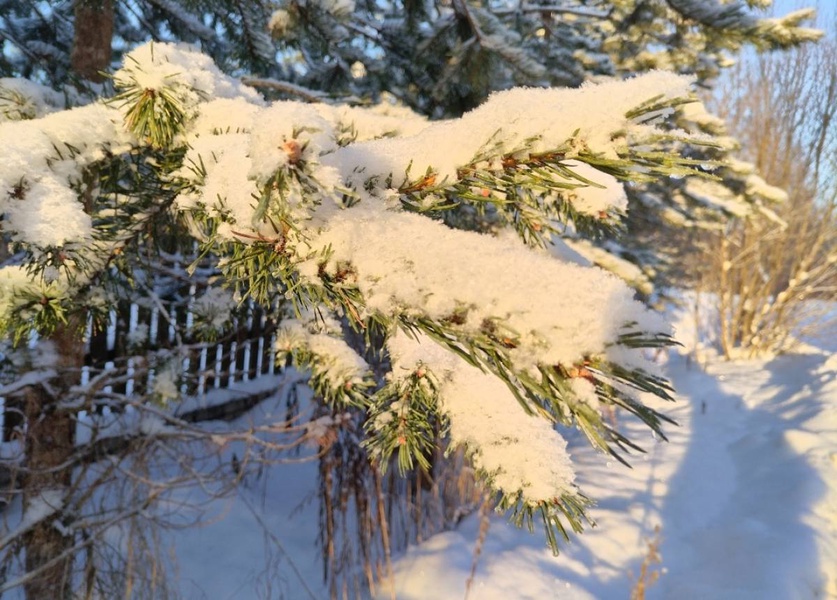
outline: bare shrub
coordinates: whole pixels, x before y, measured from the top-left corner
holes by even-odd
[[[820,43],[783,54],[763,55],[734,69],[715,99],[715,111],[725,118],[732,134],[741,140],[743,157],[750,161],[764,180],[787,191],[787,199],[756,214],[731,220],[722,231],[702,233],[705,251],[696,267],[699,288],[717,296],[718,340],[726,358],[790,350],[801,338],[833,335],[837,321],[833,303],[837,296],[837,102],[837,46],[832,25],[831,37]]]

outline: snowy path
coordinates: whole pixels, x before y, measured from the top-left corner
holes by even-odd
[[[766,365],[716,364],[708,374],[673,373],[678,382],[691,376],[690,446],[671,484],[671,492],[662,508],[665,541],[661,549],[668,572],[650,594],[649,598],[723,598],[748,599],[825,597],[825,590],[837,597],[837,522],[835,472],[837,453],[837,386],[822,354],[778,358]],[[823,557],[831,556],[830,565]]]
[[[600,500],[593,514],[600,526],[580,536],[557,560],[546,551],[540,537],[516,531],[498,518],[494,520],[469,598],[483,600],[544,597],[626,599],[655,526],[661,525],[663,575],[648,591],[648,599],[772,600],[837,597],[837,359],[814,354],[779,358],[765,363],[717,363],[706,372],[678,357],[668,367],[680,395],[677,405],[666,407],[682,426],[670,429],[670,444],[644,441],[649,455],[633,460],[634,470],[605,464],[603,458],[578,445],[574,453],[584,491]],[[410,551],[397,564],[398,599],[463,598],[478,523],[472,517],[457,531],[443,534]]]

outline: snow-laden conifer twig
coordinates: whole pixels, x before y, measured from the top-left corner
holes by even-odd
[[[761,46],[771,43],[778,47],[786,48],[795,46],[805,41],[814,41],[823,37],[824,31],[815,29],[799,27],[800,22],[813,20],[815,9],[806,9],[798,10],[778,18],[757,18],[742,0],[737,0],[727,3],[716,0],[667,0],[668,4],[685,18],[694,20],[705,26],[728,31],[739,31],[751,34],[758,34]]]
[[[632,292],[611,276],[536,253],[520,241],[549,243],[542,231],[615,221],[626,200],[620,182],[693,172],[688,160],[648,149],[660,135],[654,123],[689,94],[690,79],[657,71],[631,80],[569,90],[511,90],[493,96],[487,103],[460,119],[418,127],[405,136],[391,130],[393,119],[373,110],[355,109],[349,115],[324,106],[282,101],[268,106],[241,82],[226,77],[202,54],[158,43],[133,50],[114,79],[121,91],[115,103],[20,125],[45,140],[31,161],[0,169],[0,182],[41,181],[65,187],[61,202],[71,202],[73,165],[55,173],[46,141],[92,118],[109,123],[84,136],[73,128],[77,159],[91,165],[104,149],[138,145],[137,151],[170,158],[165,169],[148,171],[181,212],[188,213],[207,248],[225,256],[219,268],[241,295],[267,304],[283,293],[291,315],[311,328],[285,349],[303,366],[313,366],[315,392],[337,406],[362,406],[380,416],[367,427],[368,442],[386,466],[390,455],[407,445],[408,455],[428,448],[426,422],[439,418],[455,444],[465,445],[483,477],[524,522],[540,511],[554,548],[556,531],[566,536],[561,517],[577,530],[585,501],[574,485],[572,466],[554,422],[581,428],[596,447],[611,453],[635,447],[600,418],[599,403],[622,405],[658,432],[664,417],[641,403],[642,392],[669,397],[669,388],[640,350],[670,342],[667,325],[632,299]],[[379,331],[389,351],[412,343],[378,392],[362,359],[343,340],[339,318],[361,331]],[[482,210],[491,205],[517,236],[488,236],[458,229],[467,210]],[[479,418],[518,423],[531,437],[480,426]],[[397,389],[408,389],[422,404],[413,412],[398,406]],[[475,411],[469,389],[483,389],[491,400]],[[38,219],[17,231],[22,240],[40,231]],[[345,138],[346,117],[355,121],[357,136]],[[414,376],[425,363],[428,378]],[[382,427],[388,415],[398,427]],[[439,385],[424,387],[431,375]],[[335,315],[336,328],[323,315]]]
[[[206,216],[230,214],[215,241],[226,244],[231,236],[235,270],[227,273],[245,285],[254,260],[274,266],[275,287],[287,289],[299,308],[322,304],[347,315],[356,327],[364,328],[368,319],[378,320],[392,338],[399,327],[429,335],[419,355],[431,353],[438,344],[442,354],[458,354],[474,367],[489,371],[486,381],[507,382],[491,389],[490,398],[512,393],[501,411],[523,411],[524,422],[544,423],[543,443],[558,454],[539,477],[513,463],[510,441],[525,447],[522,439],[501,434],[493,441],[460,432],[481,430],[468,425],[472,412],[448,409],[446,404],[471,386],[443,386],[435,407],[450,419],[454,441],[468,445],[484,476],[504,493],[508,508],[522,501],[523,513],[557,501],[574,526],[582,503],[576,500],[570,467],[556,433],[545,433],[551,421],[578,422],[598,447],[631,446],[602,423],[591,403],[599,396],[627,407],[657,430],[661,416],[637,404],[626,381],[643,391],[668,393],[622,335],[651,329],[647,339],[666,340],[666,327],[635,304],[617,281],[599,273],[540,257],[516,244],[452,230],[420,216],[391,210],[387,197],[455,184],[466,165],[469,172],[534,168],[571,193],[564,201],[593,218],[623,201],[623,190],[608,173],[627,179],[689,170],[688,165],[646,153],[620,155],[633,137],[644,138],[655,132],[647,114],[671,111],[671,103],[688,92],[688,80],[658,72],[626,83],[591,86],[578,91],[533,90],[504,92],[461,120],[431,125],[414,136],[336,146],[332,124],[312,108],[285,102],[263,109],[248,103],[233,117],[213,111],[195,130],[184,124],[186,135],[195,140],[185,160],[202,168],[192,176],[180,203],[185,210],[207,206]],[[322,378],[314,389],[334,402],[389,403],[387,397],[369,398],[336,370],[337,379]],[[332,358],[326,347],[302,354],[289,347],[303,364],[317,365]],[[445,358],[431,369],[441,381],[452,376]],[[383,458],[411,434],[408,430],[382,447]],[[204,127],[236,134],[197,138]],[[504,439],[505,456],[488,453],[491,444]],[[602,322],[597,304],[609,305],[612,322]],[[576,280],[576,294],[567,295],[559,282]],[[548,159],[526,168],[529,157],[539,153]],[[187,109],[199,115],[213,106],[199,104]],[[283,232],[280,245],[264,226]],[[259,209],[253,214],[250,198],[259,197]],[[570,158],[592,165],[585,172]],[[583,373],[579,381],[569,382],[572,372]],[[254,242],[240,236],[250,227]],[[515,289],[527,291],[525,300],[511,292]],[[341,196],[355,206],[341,209]],[[599,106],[593,115],[586,106],[592,102]],[[631,170],[638,161],[643,170]]]

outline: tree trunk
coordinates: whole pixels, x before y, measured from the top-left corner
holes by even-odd
[[[61,327],[47,340],[41,342],[41,351],[55,353],[50,362],[58,374],[48,385],[33,386],[26,392],[24,410],[26,422],[25,446],[26,472],[23,488],[23,502],[24,512],[36,513],[49,507],[56,510],[54,514],[35,524],[24,537],[26,572],[35,576],[23,585],[27,600],[64,600],[72,597],[72,569],[73,557],[70,551],[74,544],[73,537],[65,535],[53,524],[64,515],[63,501],[72,486],[72,469],[70,464],[74,451],[74,436],[75,424],[70,411],[60,409],[59,402],[67,398],[70,387],[77,383],[83,360],[83,341],[79,325],[80,319],[76,318]]]
[[[26,423],[25,444],[26,473],[22,488],[24,512],[33,515],[44,509],[54,509],[55,513],[36,523],[24,536],[26,572],[32,576],[23,586],[27,600],[69,600],[73,594],[74,539],[55,526],[56,520],[66,517],[64,503],[73,486],[73,471],[70,465],[74,451],[75,425],[71,411],[63,410],[59,403],[68,398],[70,388],[78,382],[84,356],[82,325],[85,321],[85,312],[81,311],[70,318],[68,323],[59,326],[49,338],[40,342],[42,351],[54,353],[50,366],[55,368],[57,375],[48,385],[33,386],[26,391],[23,410]],[[114,23],[113,0],[76,0],[73,47],[70,59],[73,72],[81,79],[100,83],[104,78],[101,73],[110,66]]]
[[[112,51],[112,43],[114,24],[114,12],[112,0],[77,0],[75,7],[74,39],[71,57],[71,64],[73,72],[83,79],[95,82],[101,82],[105,78],[100,74],[110,66]]]

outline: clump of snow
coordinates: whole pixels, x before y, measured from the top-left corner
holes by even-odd
[[[130,136],[122,129],[118,113],[103,104],[95,104],[25,121],[0,123],[0,145],[4,150],[4,159],[0,165],[0,210],[7,215],[8,223],[3,227],[21,241],[41,246],[58,245],[71,241],[90,239],[92,224],[73,185],[81,181],[83,169],[91,163],[104,157],[106,147],[117,153],[130,141]]]
[[[751,162],[738,159],[734,157],[726,157],[725,166],[732,171],[739,174],[746,175],[754,173],[757,167]]]
[[[366,311],[390,315],[419,312],[440,320],[463,312],[463,329],[477,332],[488,321],[499,318],[503,325],[518,334],[517,347],[509,351],[512,359],[521,371],[531,369],[533,365],[573,364],[589,354],[599,354],[616,342],[625,323],[636,323],[639,330],[661,332],[669,330],[662,319],[645,309],[621,280],[599,269],[567,264],[534,252],[514,241],[453,229],[418,215],[393,211],[383,212],[364,204],[341,213],[312,241],[312,245],[332,248],[332,254],[323,268],[333,274],[340,264],[351,263],[357,270],[356,284],[363,294]]]
[[[251,164],[248,176],[257,181],[263,181],[271,177],[277,170],[288,165],[289,161],[299,161],[314,160],[321,154],[332,151],[336,148],[332,132],[332,125],[312,105],[280,100],[258,114],[258,125],[250,135],[249,155]],[[295,146],[299,151],[293,152]]]
[[[5,210],[10,229],[20,238],[40,246],[60,246],[66,242],[89,239],[92,233],[92,225],[89,215],[85,213],[83,206],[77,198],[77,194],[68,185],[57,176],[44,176],[41,180],[31,182],[25,189],[25,199],[8,201],[5,205]]]
[[[726,131],[726,125],[723,119],[708,112],[703,103],[697,102],[682,105],[679,109],[684,119],[698,126],[705,131],[716,134],[721,134]]]
[[[278,353],[285,354],[300,350],[308,351],[313,354],[316,360],[312,367],[318,374],[324,376],[332,388],[337,389],[347,384],[360,383],[369,371],[369,365],[340,336],[339,323],[331,319],[312,318],[305,321],[294,319],[284,319],[277,330],[276,347]]]
[[[730,189],[718,182],[696,178],[689,178],[684,187],[684,193],[693,200],[709,207],[716,207],[732,215],[739,217],[747,216],[751,211],[750,205],[743,196],[734,194]]]
[[[186,211],[205,206],[211,215],[219,219],[222,235],[232,237],[235,230],[230,224],[238,225],[239,229],[250,230],[258,189],[255,182],[248,177],[250,165],[247,156],[249,145],[249,139],[247,135],[239,133],[220,136],[203,136],[192,141],[186,155],[183,168],[176,174],[201,186],[197,192],[188,190],[178,196],[177,202],[180,209]]]
[[[393,373],[404,372],[413,373],[419,365],[430,371],[439,381],[440,409],[450,420],[451,446],[465,445],[471,454],[474,466],[488,474],[496,488],[533,506],[543,502],[549,502],[573,491],[574,473],[565,441],[547,419],[527,414],[502,380],[469,364],[465,360],[442,348],[426,336],[420,335],[414,338],[400,332],[388,339],[387,348],[393,363]]]
[[[616,179],[586,164],[575,161],[567,161],[563,164],[568,167],[577,175],[594,183],[572,190],[569,195],[573,207],[580,212],[592,215],[598,215],[607,211],[612,208],[622,211],[627,209],[627,197],[623,185]]]
[[[194,301],[191,307],[191,311],[199,320],[202,326],[208,327],[218,332],[223,331],[230,319],[231,313],[236,309],[238,304],[235,299],[233,293],[229,290],[216,285],[207,288],[205,292]]]
[[[22,78],[0,78],[0,122],[7,121],[16,121],[33,119],[41,117],[51,112],[63,104],[63,97],[50,88]]]
[[[778,187],[770,185],[763,179],[759,176],[751,173],[746,180],[746,192],[750,195],[757,196],[771,203],[781,204],[788,200],[788,195],[786,191]]]
[[[168,364],[155,373],[151,388],[151,392],[161,404],[166,404],[180,397],[179,380],[179,373],[174,364]]]
[[[193,116],[199,103],[212,99],[225,98],[242,98],[257,104],[264,102],[256,91],[237,80],[224,74],[214,63],[211,58],[186,44],[175,44],[151,42],[137,47],[126,55],[122,67],[114,75],[114,84],[119,88],[136,88],[158,92],[164,89],[175,95],[187,116]]]
[[[600,400],[595,388],[594,384],[583,377],[574,377],[569,379],[569,384],[576,398],[583,403],[598,411],[600,408]]]

